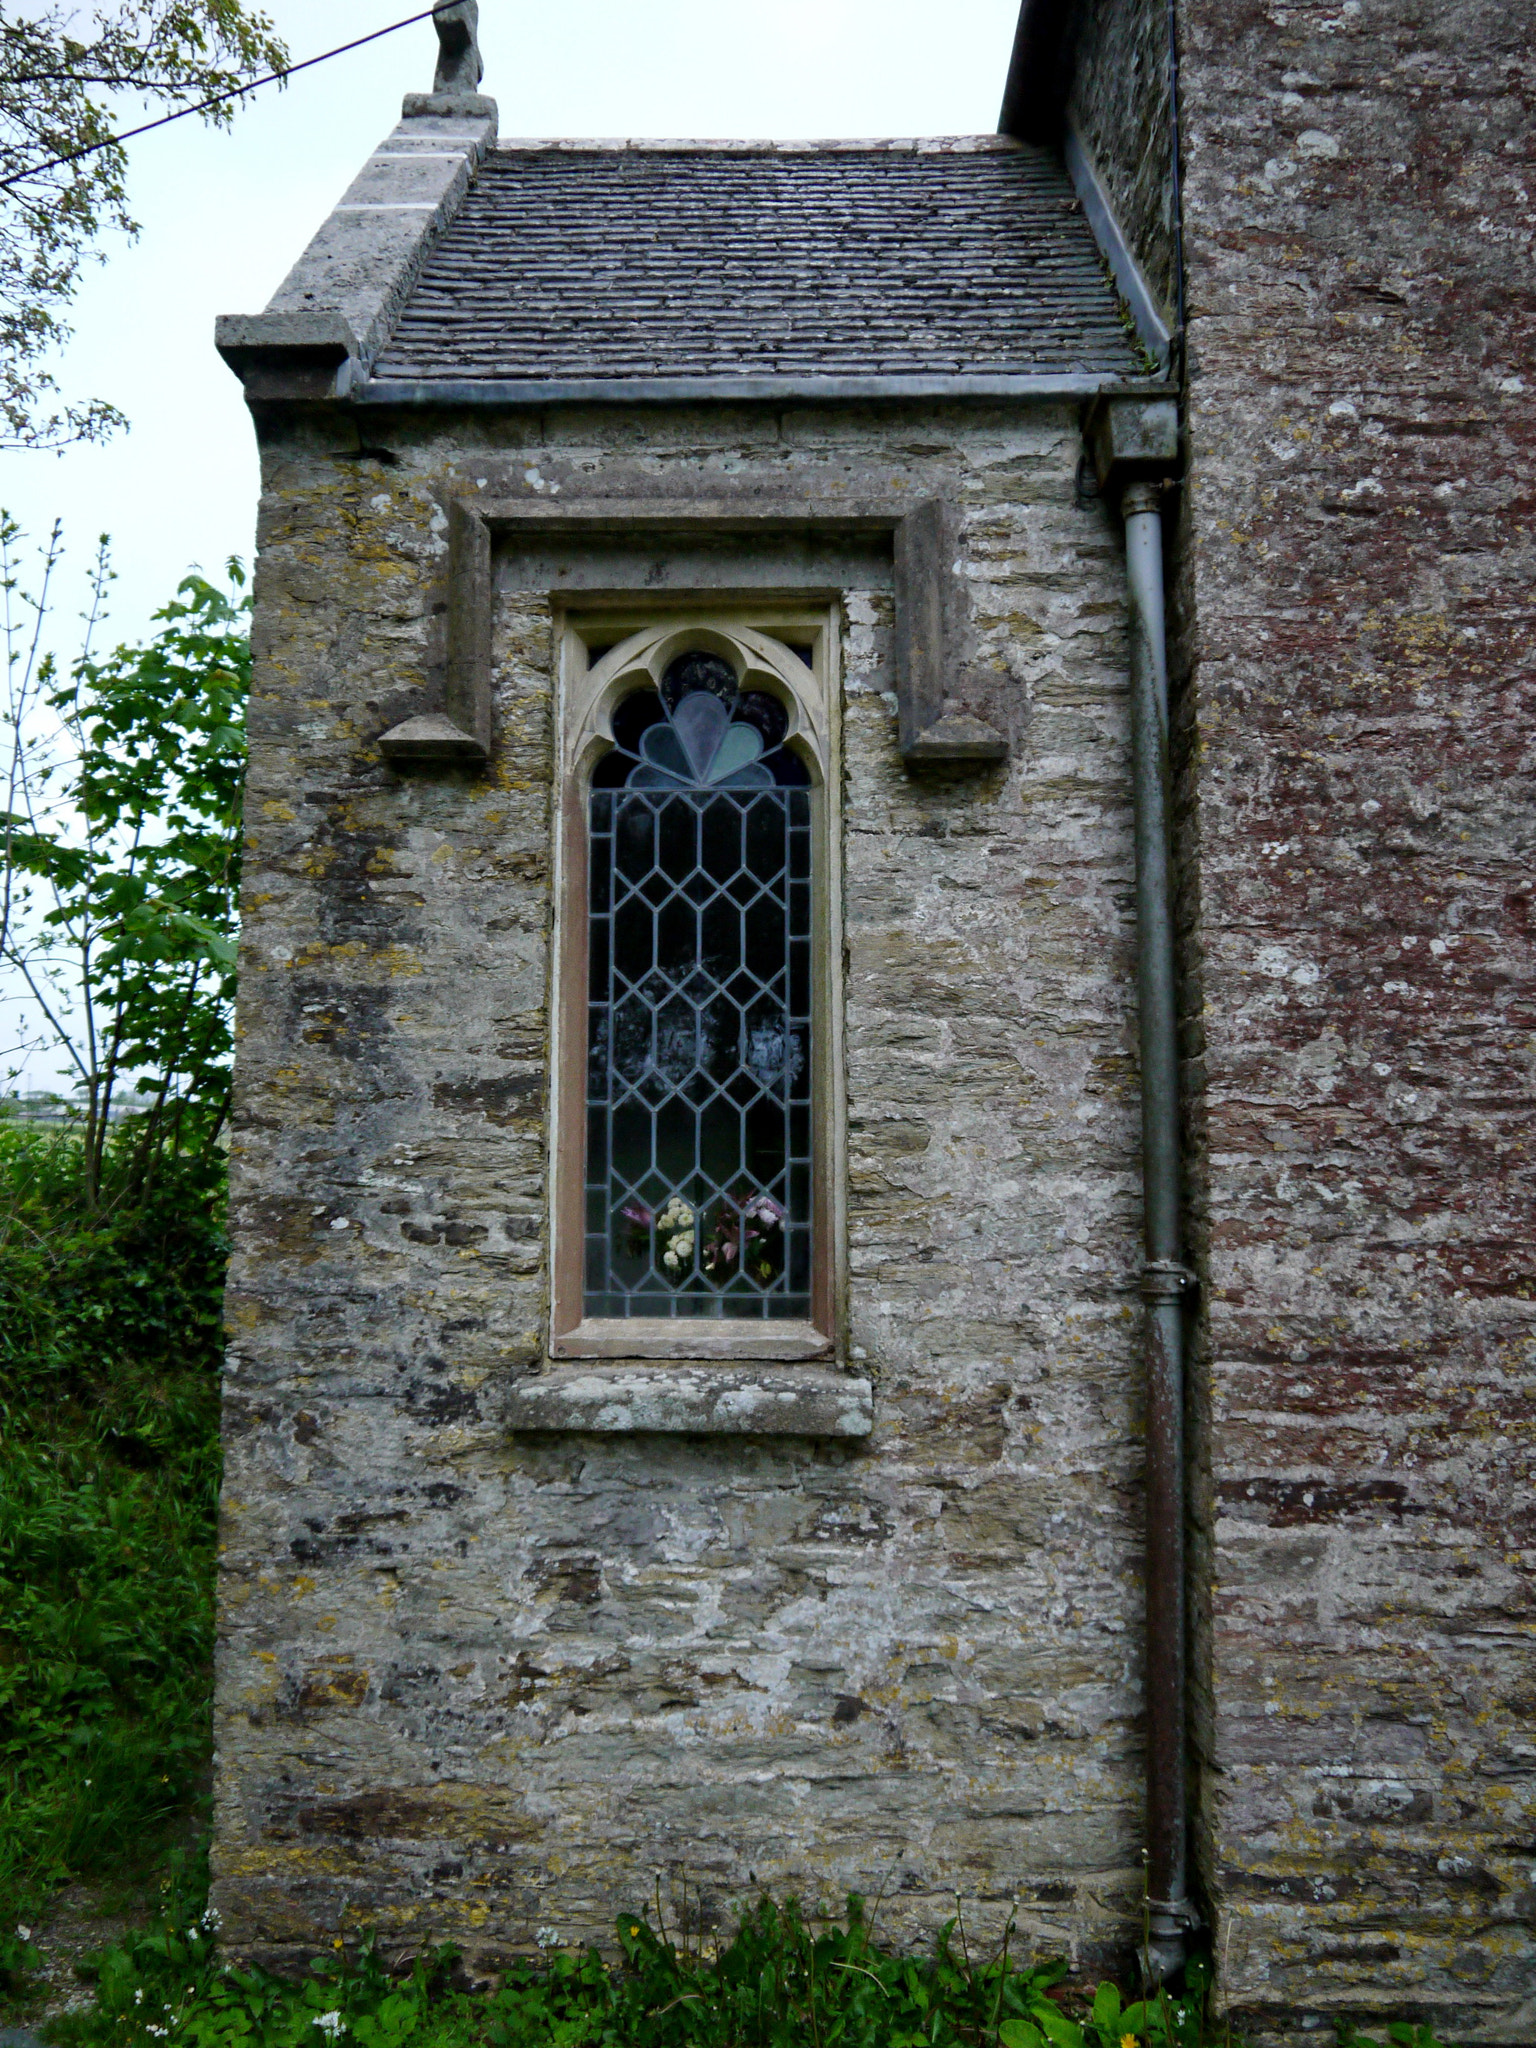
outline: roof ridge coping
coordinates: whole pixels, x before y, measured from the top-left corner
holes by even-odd
[[[586,154],[720,154],[778,156],[863,153],[931,155],[1032,154],[1030,146],[1006,135],[885,138],[796,138],[500,137],[492,147],[492,154],[514,155],[535,153]]]

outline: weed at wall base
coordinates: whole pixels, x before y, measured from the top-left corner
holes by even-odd
[[[451,1947],[399,1958],[393,1971],[373,1942],[314,1961],[299,1983],[219,1963],[213,1915],[120,1943],[100,1961],[95,2009],[56,2023],[51,2035],[64,2048],[334,2048],[650,2048],[1242,2048],[1225,2026],[1208,2021],[1205,1971],[1197,1966],[1185,1993],[1144,2002],[1105,1983],[1086,1993],[1069,1989],[1062,1961],[1023,1963],[1002,1952],[974,1963],[944,1929],[927,1955],[897,1954],[876,1943],[857,1895],[842,1921],[763,1898],[745,1910],[730,1940],[709,1949],[674,1944],[643,1911],[618,1917],[615,1957],[549,1948],[540,1964],[515,1961],[494,1985],[465,1989]],[[1391,2048],[1440,2048],[1429,2029],[1393,2026]],[[1343,2048],[1379,2048],[1372,2038],[1341,2029]]]

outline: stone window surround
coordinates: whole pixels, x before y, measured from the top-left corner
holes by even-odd
[[[957,508],[941,499],[875,503],[700,495],[683,500],[598,498],[561,503],[452,498],[448,503],[447,641],[442,709],[406,721],[380,737],[383,756],[404,771],[486,763],[493,747],[492,658],[496,542],[513,552],[627,538],[656,542],[772,541],[792,537],[870,542],[890,548],[895,598],[895,674],[901,755],[907,765],[997,762],[1009,751],[1001,733],[946,700],[970,653],[968,597],[956,568],[960,522]],[[764,1359],[760,1340],[754,1354],[699,1359],[563,1358],[555,1350],[509,1389],[504,1418],[513,1432],[670,1433],[862,1438],[874,1427],[872,1382],[828,1353],[798,1360]],[[791,630],[763,593],[739,600],[761,629]],[[818,626],[836,620],[840,594],[824,589]],[[724,592],[696,599],[717,616],[731,608]],[[652,609],[651,618],[687,608],[680,592]],[[844,1179],[840,1155],[832,1164],[831,1187],[841,1203]],[[841,1107],[830,1119],[833,1142],[842,1147]],[[834,1267],[834,1336],[842,1280]],[[841,1257],[840,1216],[832,1231],[833,1257]],[[813,593],[794,593],[803,610]]]
[[[843,1294],[841,984],[834,965],[842,959],[838,706],[842,689],[837,602],[774,602],[715,595],[702,606],[673,598],[563,607],[556,618],[558,766],[554,899],[557,907],[551,1011],[555,1069],[550,1133],[551,1359],[825,1360],[836,1348]],[[791,716],[787,742],[811,771],[813,848],[813,1311],[810,1320],[735,1318],[585,1318],[582,1311],[585,1130],[588,797],[591,774],[612,743],[611,713],[632,689],[658,680],[668,661],[694,647],[719,653],[782,701]],[[792,643],[811,647],[810,670],[789,650]],[[592,659],[591,640],[615,642]]]

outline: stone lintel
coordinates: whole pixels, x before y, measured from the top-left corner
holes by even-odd
[[[627,1363],[553,1369],[521,1379],[508,1397],[504,1420],[514,1432],[644,1433],[837,1437],[867,1437],[874,1422],[871,1381],[809,1366],[778,1367],[670,1362],[648,1365]]]
[[[1008,758],[1007,736],[963,700],[978,682],[967,595],[959,573],[960,519],[956,507],[936,499],[911,505],[701,498],[690,500],[618,499],[529,504],[455,499],[449,502],[447,663],[443,713],[408,720],[380,737],[381,752],[394,761],[421,766],[488,760],[491,748],[492,533],[570,535],[632,532],[704,534],[816,531],[892,534],[896,605],[896,675],[902,754],[909,767],[989,764]]]

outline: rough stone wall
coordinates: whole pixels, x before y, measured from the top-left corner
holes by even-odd
[[[1210,1578],[1201,1720],[1204,1862],[1216,1911],[1216,1951],[1233,2008],[1258,2039],[1324,2023],[1332,2012],[1419,2008],[1455,2041],[1536,2042],[1536,1845],[1532,1764],[1533,1106],[1531,742],[1533,690],[1533,70],[1530,11],[1480,0],[1434,9],[1391,0],[1279,5],[1182,0],[1191,469],[1183,593],[1192,749],[1186,792],[1198,833],[1205,1097],[1197,1189],[1205,1230],[1210,1378],[1201,1392],[1209,1464],[1197,1507]]]
[[[619,1908],[683,1886],[706,1921],[760,1885],[817,1898],[885,1887],[888,1931],[927,1934],[962,1899],[993,1930],[1019,1899],[1024,1940],[1095,1965],[1135,1940],[1140,1898],[1138,1218],[1121,556],[1103,511],[1076,503],[1073,410],[737,411],[371,421],[365,458],[350,420],[266,416],[238,1070],[217,1729],[215,1896],[235,1950],[285,1962],[372,1924],[393,1944],[448,1936],[484,1965],[539,1938],[602,1938]],[[441,649],[446,496],[771,490],[959,500],[975,625],[1017,738],[1008,769],[910,778],[897,757],[888,593],[845,593],[846,882],[851,1337],[878,1383],[875,1435],[864,1445],[677,1436],[513,1438],[498,1410],[544,1339],[552,646],[548,603],[504,565],[494,647],[498,742],[490,775],[397,778],[378,759],[378,733],[428,704]]]
[[[1121,228],[1172,325],[1176,318],[1176,187],[1173,173],[1168,0],[1079,0],[1068,30],[1073,70],[1067,109],[1098,164]]]

